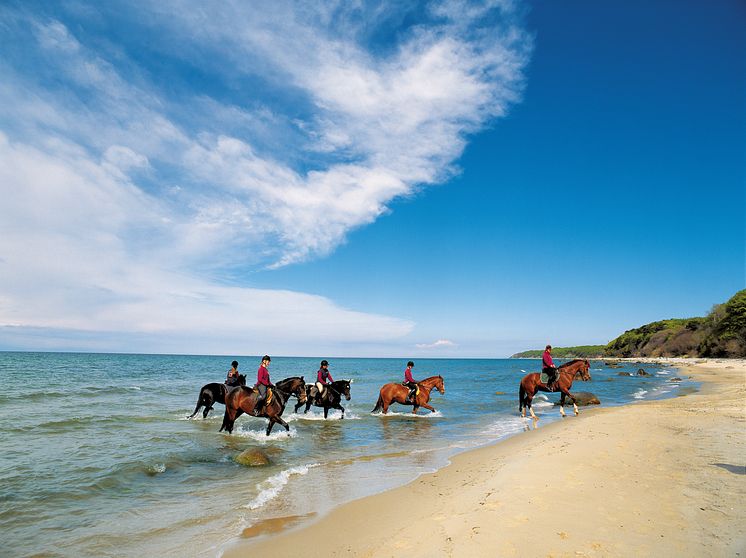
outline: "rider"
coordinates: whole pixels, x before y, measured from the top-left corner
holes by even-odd
[[[413,361],[408,361],[407,366],[404,372],[404,382],[401,383],[410,389],[406,400],[413,403],[415,399],[417,384],[416,380],[413,378],[411,369],[415,366]]]
[[[315,387],[317,391],[316,395],[318,396],[318,400],[321,400],[324,396],[327,386],[330,386],[333,381],[334,381],[328,369],[329,364],[327,360],[322,360],[320,364],[320,368],[317,373],[317,380],[315,384]]]
[[[554,391],[556,386],[555,385],[558,375],[558,371],[552,359],[551,354],[552,349],[551,345],[547,345],[543,354],[542,361],[542,372],[548,375],[547,387],[550,391]]]
[[[239,377],[238,368],[239,362],[234,360],[231,364],[231,369],[227,372],[227,377],[224,383],[230,387],[237,386],[239,382]]]
[[[258,394],[253,413],[254,416],[260,416],[262,408],[267,396],[267,389],[270,387],[274,387],[270,380],[270,377],[268,369],[271,359],[268,355],[262,357],[261,363],[257,373],[257,382],[254,387],[258,389]]]

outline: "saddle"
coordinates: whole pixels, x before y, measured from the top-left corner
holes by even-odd
[[[268,387],[267,390],[267,396],[264,403],[265,406],[269,405],[273,400],[273,389]],[[252,391],[256,394],[260,393],[259,392],[258,388],[254,387],[253,386]]]

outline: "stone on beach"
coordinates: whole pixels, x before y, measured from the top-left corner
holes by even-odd
[[[247,449],[233,459],[241,465],[252,467],[261,466],[265,466],[270,464],[270,460],[266,453],[257,449]]]
[[[576,399],[576,403],[578,406],[599,405],[600,401],[596,395],[590,392],[573,392],[573,395]],[[570,400],[566,398],[565,403],[567,406],[572,404]],[[559,402],[555,402],[555,406],[559,405]]]

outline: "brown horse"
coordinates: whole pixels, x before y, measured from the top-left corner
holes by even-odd
[[[408,401],[409,388],[399,383],[390,383],[386,384],[381,388],[378,400],[375,407],[372,412],[382,410],[383,414],[387,414],[389,407],[392,403],[398,403],[404,405],[413,405],[413,409],[412,413],[416,414],[420,406],[430,410],[431,412],[435,412],[434,408],[428,404],[430,397],[430,393],[433,388],[437,389],[441,394],[445,394],[444,382],[443,378],[439,375],[428,378],[417,383],[419,389],[414,402]]]
[[[591,380],[590,371],[590,365],[588,359],[576,359],[561,365],[558,369],[559,377],[556,383],[556,388],[561,392],[560,405],[560,412],[563,417],[565,416],[564,407],[565,398],[569,397],[573,404],[575,416],[579,414],[575,398],[569,391],[576,376],[580,375],[581,380],[586,381]],[[537,391],[541,391],[550,392],[546,384],[542,383],[540,373],[530,373],[522,378],[519,388],[519,411],[524,418],[526,414],[526,407],[530,412],[531,417],[535,419],[537,418],[532,409],[532,400]]]
[[[305,402],[306,397],[304,377],[290,377],[278,382],[272,390],[272,400],[265,403],[259,416],[270,419],[265,433],[268,437],[275,423],[280,423],[288,431],[290,426],[280,417],[284,411],[287,400],[291,395],[296,395],[300,401]],[[220,431],[232,432],[235,421],[241,414],[246,413],[253,416],[257,397],[257,393],[253,388],[239,387],[227,393],[225,400],[226,408],[222,425]]]

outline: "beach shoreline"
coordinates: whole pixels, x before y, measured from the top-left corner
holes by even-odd
[[[702,385],[700,391],[684,396],[607,408],[583,408],[580,415],[545,425],[527,420],[528,431],[492,445],[455,455],[449,465],[399,488],[350,502],[298,527],[287,528],[281,520],[259,537],[240,541],[225,549],[223,556],[233,558],[267,552],[274,556],[291,556],[302,550],[304,556],[591,556],[657,555],[746,556],[746,538],[742,527],[746,522],[746,468],[746,361],[718,359],[625,359],[625,361],[662,363],[678,367],[682,376],[691,376]]]

